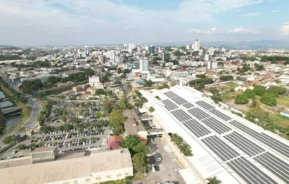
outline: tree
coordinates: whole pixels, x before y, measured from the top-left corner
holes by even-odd
[[[139,138],[135,135],[130,135],[126,136],[122,144],[123,149],[124,148],[128,148],[129,149],[131,153],[135,153],[133,151],[134,149],[140,142]]]
[[[255,98],[255,92],[254,91],[250,89],[246,89],[243,94],[247,96],[249,98]]]
[[[102,89],[97,89],[96,88],[95,95],[105,95],[105,91]]]
[[[27,147],[23,144],[20,144],[16,147],[20,150],[23,150]]]
[[[148,164],[146,156],[144,153],[138,153],[134,155],[132,159],[133,163],[133,165],[135,169],[138,173],[142,173],[146,172],[147,168],[147,162]]]
[[[113,105],[112,101],[107,100],[103,102],[102,111],[103,113],[108,114],[111,112]]]
[[[267,93],[271,93],[275,95],[276,96],[278,96],[282,94],[286,93],[286,89],[282,87],[274,86],[271,87],[267,89]]]
[[[222,81],[226,81],[233,80],[233,76],[229,75],[223,75],[225,76],[220,76],[220,78]]]
[[[258,85],[255,85],[253,91],[254,91],[256,95],[261,96],[266,92],[266,88],[262,86]]]
[[[150,112],[154,112],[154,108],[152,107],[150,107],[149,110]]]
[[[3,115],[2,111],[0,111],[0,134],[2,134],[5,129],[6,125],[6,120],[4,114]]]
[[[277,104],[277,100],[275,94],[271,93],[266,93],[262,95],[261,98],[261,102],[264,104],[271,106],[276,106]]]
[[[249,101],[247,96],[243,94],[239,94],[241,95],[237,95],[235,99],[235,103],[238,104],[247,104]]]
[[[133,151],[136,153],[141,153],[139,152],[146,154],[150,153],[149,152],[149,149],[147,145],[141,142],[140,142],[135,146],[133,147]]]
[[[211,177],[206,180],[208,180],[208,184],[221,184],[222,183],[221,180],[217,179],[217,177],[215,176],[213,177]]]
[[[123,126],[124,121],[125,123],[126,118],[123,116],[121,111],[119,110],[114,110],[110,115],[109,117],[110,121],[109,125],[115,135],[118,135],[122,133],[124,129]]]
[[[152,81],[150,80],[144,80],[144,84],[145,82],[144,87],[151,87],[152,85]]]
[[[9,144],[16,140],[14,135],[12,136],[8,136],[3,139],[3,143],[5,144]]]

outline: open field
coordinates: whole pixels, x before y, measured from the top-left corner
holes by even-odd
[[[277,97],[277,104],[282,105],[288,107],[289,107],[289,97],[279,96],[281,97]]]

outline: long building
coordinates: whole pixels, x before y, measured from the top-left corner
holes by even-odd
[[[89,156],[82,153],[69,154],[70,158],[35,164],[29,163],[29,158],[21,159],[17,161],[5,161],[0,163],[0,172],[1,184],[93,184],[106,181],[123,179],[127,176],[133,176],[133,168],[130,153],[128,149],[117,149],[119,150],[114,150],[92,153]]]
[[[254,183],[266,184],[269,183],[289,183],[289,141],[286,140],[240,117],[222,109],[214,105],[204,98],[202,93],[191,88],[187,87],[174,86],[169,89],[145,91],[140,91],[149,102],[144,106],[147,108],[151,106],[156,110],[152,114],[154,123],[164,130],[167,134],[176,133],[182,137],[192,147],[193,156],[188,158],[190,167],[195,171],[195,176],[204,179],[215,176],[222,181],[223,184]]]

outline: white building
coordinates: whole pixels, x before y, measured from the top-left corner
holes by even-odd
[[[194,44],[194,45],[193,49],[194,47],[194,51],[199,51],[200,49],[200,41],[197,39]]]
[[[191,46],[190,48],[190,45],[186,45],[186,49],[189,50],[190,50]]]
[[[128,45],[128,49],[129,53],[132,53],[132,50],[136,48],[136,45],[133,43],[129,43]]]
[[[289,84],[289,75],[286,75],[284,74],[280,76],[279,79],[280,80],[282,85],[286,85]]]
[[[209,54],[205,54],[204,59],[204,61],[209,61]]]
[[[90,77],[89,78],[89,82],[90,86],[94,88],[98,88],[99,90],[99,88],[103,89],[104,87],[102,83],[101,84],[98,76],[92,76]]]
[[[210,56],[214,55],[215,49],[211,47],[211,49],[210,47],[208,51]]]
[[[142,59],[141,61],[140,59],[139,66],[141,67],[139,67],[141,72],[144,72],[149,71],[149,63],[147,59]]]
[[[71,153],[70,158],[48,162],[41,163],[37,164],[30,164],[28,163],[24,165],[12,167],[2,168],[0,170],[1,183],[6,184],[17,184],[22,182],[29,184],[91,184],[113,180],[118,180],[123,179],[128,176],[133,176],[133,169],[131,157],[130,153],[128,149],[120,149],[116,150],[112,150],[101,152],[91,152],[90,155],[85,156],[85,152],[75,153]],[[23,163],[24,158],[22,158],[22,163]],[[21,162],[19,159],[18,162]],[[17,162],[16,160],[13,162]]]

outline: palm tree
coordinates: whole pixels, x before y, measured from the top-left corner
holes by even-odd
[[[216,176],[212,177],[211,177],[206,180],[208,180],[208,184],[221,184],[222,183],[220,179],[219,181]]]

